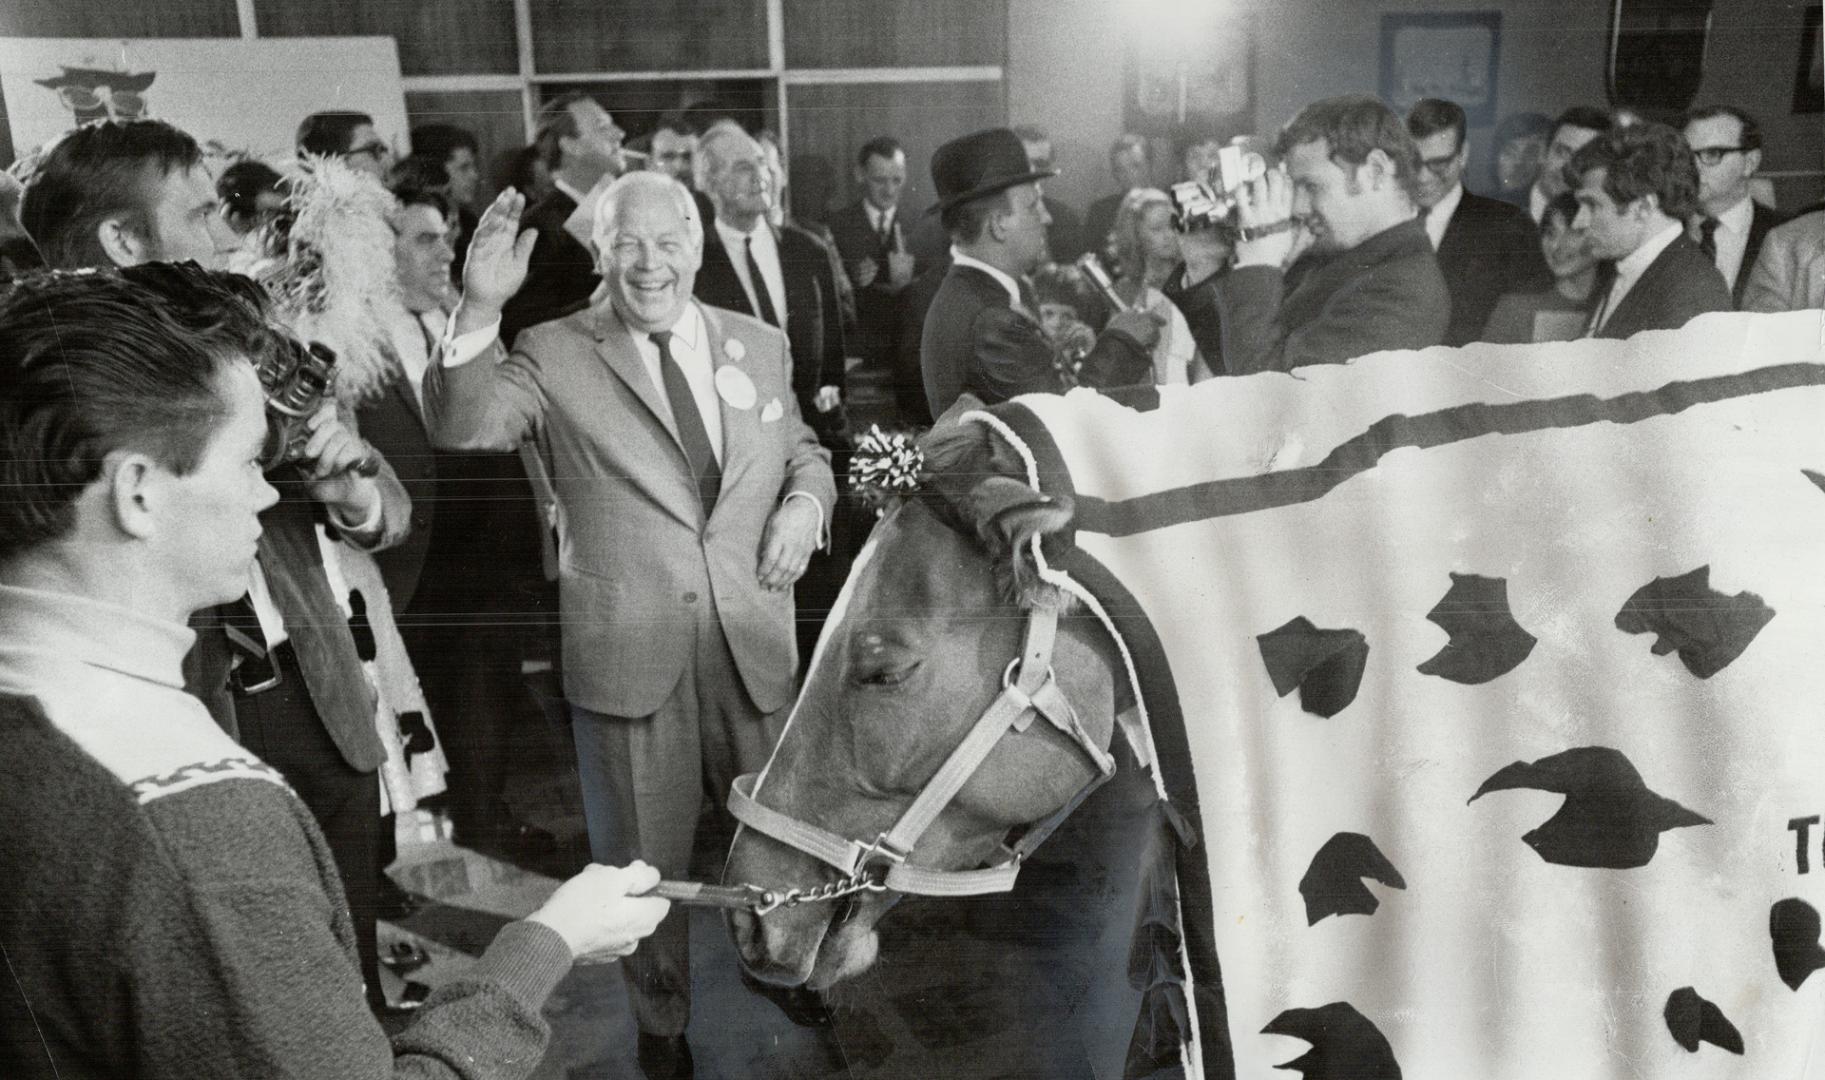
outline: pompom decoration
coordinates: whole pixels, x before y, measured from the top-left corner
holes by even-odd
[[[913,493],[919,488],[924,462],[923,452],[910,434],[885,431],[877,423],[856,440],[848,471],[850,487],[869,505],[878,508],[893,500]]]

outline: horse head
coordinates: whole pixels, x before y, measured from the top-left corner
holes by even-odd
[[[1075,611],[1069,595],[1040,578],[1033,541],[1065,528],[1073,515],[1069,499],[1047,497],[1028,485],[1023,462],[985,424],[941,422],[926,440],[921,490],[891,506],[879,521],[825,630],[791,721],[753,792],[754,801],[780,814],[864,844],[889,832],[1000,695],[1034,610],[1059,614],[1050,668],[1074,718],[1069,731],[1041,721],[1008,728],[921,835],[905,863],[948,872],[978,867],[994,858],[1012,831],[1049,817],[1098,778],[1097,748],[1107,754],[1117,711],[1129,693],[1114,646],[1092,616]],[[756,976],[776,984],[827,987],[869,968],[878,952],[876,925],[899,896],[889,889],[729,916],[742,963]],[[828,864],[751,827],[743,827],[731,847],[725,879],[782,893],[838,885],[845,876]]]

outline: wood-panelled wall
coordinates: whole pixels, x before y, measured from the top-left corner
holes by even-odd
[[[660,112],[708,94],[740,109],[744,122],[780,127],[779,86],[784,81],[794,212],[814,219],[857,196],[852,175],[853,156],[864,140],[892,133],[908,147],[911,204],[929,203],[927,160],[937,144],[968,131],[1007,122],[1005,87],[994,75],[1008,60],[1008,0],[781,0],[783,64],[772,54],[768,0],[529,0],[532,70],[525,83],[535,103],[570,88],[595,93],[637,135]],[[485,164],[527,140],[514,0],[251,0],[259,38],[384,35],[397,41],[410,123],[451,122],[476,133]],[[236,0],[0,0],[0,36],[107,38],[239,37]],[[11,159],[0,111],[0,165]]]
[[[956,136],[1006,122],[1005,92],[999,81],[960,83],[875,83],[840,85],[792,85],[787,89],[787,114],[790,131],[792,208],[796,215],[820,221],[829,210],[861,198],[854,177],[854,156],[865,142],[878,135],[892,135],[902,142],[908,159],[908,183],[902,201],[907,221],[933,203],[929,179],[929,159],[938,146]]]
[[[789,68],[822,68],[999,66],[1005,62],[1007,22],[1006,4],[973,0],[783,0],[786,63]]]

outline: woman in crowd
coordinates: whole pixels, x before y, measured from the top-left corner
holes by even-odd
[[[1114,291],[1132,309],[1151,311],[1163,321],[1160,337],[1153,351],[1155,384],[1183,384],[1210,376],[1183,315],[1161,291],[1181,261],[1178,235],[1174,227],[1171,199],[1165,192],[1154,188],[1141,188],[1127,193],[1118,209],[1113,233],[1119,268]]]
[[[1495,343],[1521,343],[1574,339],[1582,335],[1589,312],[1589,300],[1596,282],[1598,263],[1584,231],[1573,227],[1579,208],[1574,195],[1565,192],[1548,203],[1540,227],[1543,254],[1555,280],[1553,289],[1533,294],[1510,293],[1500,297],[1480,340]]]

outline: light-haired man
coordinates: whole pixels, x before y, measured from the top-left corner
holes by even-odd
[[[604,288],[590,308],[524,331],[508,357],[492,342],[501,304],[516,290],[531,248],[525,236],[514,242],[522,200],[505,192],[479,226],[443,364],[427,374],[426,409],[435,441],[451,449],[510,449],[533,437],[550,453],[564,560],[560,570],[565,692],[571,711],[592,852],[598,859],[644,857],[670,876],[685,876],[706,795],[719,809],[735,776],[764,766],[794,698],[793,588],[824,535],[836,494],[826,455],[799,416],[785,334],[757,319],[695,302],[692,291],[704,256],[703,226],[683,185],[656,172],[633,172],[616,179],[601,195],[592,228]],[[692,1075],[684,1034],[691,1010],[687,920],[677,916],[625,968],[639,1031],[639,1062],[649,1078]]]

